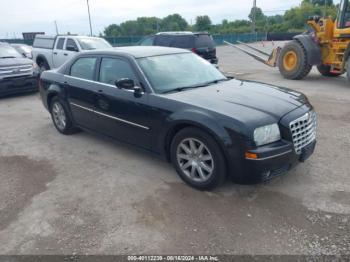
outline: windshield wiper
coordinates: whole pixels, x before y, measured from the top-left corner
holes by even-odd
[[[17,58],[14,56],[2,56],[4,57],[0,57],[2,59]]]
[[[196,88],[208,86],[208,84],[206,83],[202,84],[194,85],[190,86],[180,87],[173,89],[172,89],[162,92],[162,94],[170,93],[175,92],[179,92],[190,89],[194,89]]]
[[[203,85],[209,86],[207,85],[217,84],[217,83],[231,80],[232,79],[226,78],[222,78],[224,79],[220,79],[216,80],[207,82]]]
[[[220,79],[196,85],[189,86],[183,87],[177,87],[179,88],[172,89],[162,92],[162,94],[165,94],[175,92],[180,92],[188,89],[192,89],[201,87],[205,87],[214,84],[216,84],[223,81],[228,81],[231,79],[226,78],[224,79]]]

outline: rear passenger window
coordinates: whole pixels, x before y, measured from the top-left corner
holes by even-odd
[[[63,49],[65,38],[59,38],[56,48],[56,49],[63,50]]]
[[[125,78],[131,79],[137,82],[137,78],[134,72],[129,63],[125,61],[120,59],[110,58],[103,58],[101,63],[99,81],[106,84],[115,85],[115,82],[120,79]]]
[[[72,66],[70,75],[74,77],[75,77],[88,80],[93,80],[94,78],[94,72],[97,59],[98,58],[79,58]]]

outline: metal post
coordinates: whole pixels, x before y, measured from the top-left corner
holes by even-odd
[[[255,33],[256,31],[256,0],[253,0],[253,12],[252,27],[252,32]]]
[[[90,13],[89,0],[87,0],[88,15],[89,17],[90,33],[90,36],[92,36],[92,28],[91,17]]]
[[[59,35],[58,27],[57,22],[55,19],[54,24],[55,22],[56,35]]]

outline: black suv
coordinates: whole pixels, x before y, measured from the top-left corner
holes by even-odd
[[[209,33],[203,32],[194,33],[192,32],[163,32],[152,36],[150,36],[140,41],[138,45],[145,46],[160,46],[181,48],[190,50],[195,53],[207,60],[213,64],[218,64],[218,59],[216,55],[216,50],[215,43],[212,37]]]
[[[16,93],[38,91],[38,79],[39,73],[38,68],[32,60],[25,58],[17,51],[10,45],[6,43],[0,43],[0,97]]]

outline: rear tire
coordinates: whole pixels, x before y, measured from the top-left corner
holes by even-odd
[[[304,47],[300,43],[294,40],[285,45],[282,49],[278,59],[278,66],[280,72],[284,78],[294,80],[298,80],[302,79],[308,75],[312,68],[312,65],[308,64],[307,53]]]
[[[189,127],[191,128],[186,128],[178,132],[172,140],[170,152],[171,160],[177,172],[182,180],[190,186],[199,190],[211,190],[223,183],[226,177],[226,165],[222,151],[217,142],[208,134],[200,129]]]
[[[321,75],[328,77],[337,77],[341,75],[340,73],[335,73],[331,72],[331,67],[327,65],[321,65],[317,66],[317,68]]]
[[[50,107],[50,111],[52,119],[53,122],[55,127],[61,134],[68,135],[75,133],[77,129],[74,127],[70,112],[65,102],[60,99],[56,96],[51,100]]]

